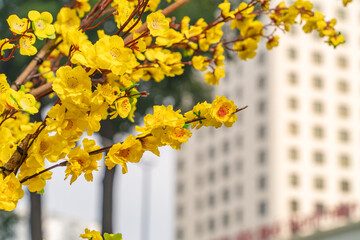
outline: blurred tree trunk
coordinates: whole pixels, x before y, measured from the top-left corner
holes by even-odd
[[[35,193],[30,192],[30,225],[31,239],[34,240],[43,240],[42,231],[42,212],[41,195],[35,192]],[[34,115],[30,116],[31,121],[35,121],[39,122],[42,121],[41,116],[41,112],[43,108],[43,103],[41,100],[41,106],[38,113]]]
[[[107,233],[113,233],[113,195],[113,191],[114,181],[116,170],[116,166],[110,170],[105,167],[104,175],[102,184],[103,188],[102,203],[102,234],[106,232]],[[102,125],[100,132],[99,132],[102,137],[102,141],[104,146],[108,146],[113,144],[113,138],[115,133],[112,124],[109,120],[105,120]]]
[[[34,240],[41,240],[43,239],[42,232],[42,225],[41,196],[40,194],[30,192],[30,225],[31,239]]]

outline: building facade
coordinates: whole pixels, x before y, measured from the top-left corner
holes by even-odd
[[[360,73],[360,30],[357,26],[360,21],[360,3],[354,2],[347,8],[342,7],[342,1],[338,0],[321,1],[317,0],[314,7],[327,15],[328,19],[335,16],[338,20],[337,27],[346,38],[346,44],[335,49],[329,46],[315,34],[304,34],[299,27],[294,27],[291,32],[280,37],[280,46],[271,51],[264,50],[262,43],[255,58],[247,61],[231,61],[226,65],[227,75],[221,82],[214,95],[223,95],[234,101],[238,107],[249,105],[247,109],[238,114],[238,120],[232,128],[204,128],[197,131],[189,142],[185,144],[179,154],[177,166],[176,213],[176,240],[247,239],[285,239],[294,234],[306,235],[321,228],[329,228],[343,224],[349,219],[359,216],[357,206],[360,202]]]

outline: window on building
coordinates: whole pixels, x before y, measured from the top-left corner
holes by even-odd
[[[228,164],[226,162],[223,166],[223,170],[222,173],[223,171],[223,176],[224,178],[228,178],[230,175],[230,168]]]
[[[215,229],[215,219],[214,218],[210,218],[208,221],[208,228],[210,232],[213,232]]]
[[[258,61],[260,65],[263,65],[265,62],[265,53],[264,52],[260,52],[258,57]]]
[[[350,184],[348,180],[344,180],[340,181],[340,191],[344,193],[348,193],[350,190]]]
[[[320,114],[324,112],[324,107],[322,102],[318,101],[314,101],[312,106],[314,114],[315,113]]]
[[[297,58],[298,56],[296,48],[291,47],[291,48],[288,49],[288,58],[292,60],[298,59]]]
[[[321,53],[319,52],[313,52],[312,55],[312,61],[317,64],[321,64],[323,61],[323,57]]]
[[[260,201],[258,205],[258,212],[259,216],[266,216],[267,214],[267,209],[268,211],[267,207],[267,203],[263,200],[264,201]]]
[[[260,125],[258,129],[258,133],[257,134],[259,139],[264,139],[266,136],[266,127],[264,125]]]
[[[295,161],[299,159],[299,152],[297,148],[293,147],[288,150],[288,154],[290,159],[291,160]]]
[[[336,11],[337,19],[342,20],[346,20],[346,16],[347,18],[346,14],[345,9],[341,8],[338,8]]]
[[[299,131],[298,125],[295,123],[291,123],[288,125],[289,133],[294,136],[298,135]]]
[[[296,73],[295,72],[291,72],[289,73],[287,78],[288,78],[289,85],[297,85],[298,83],[298,77]]]
[[[346,154],[340,154],[339,157],[339,165],[344,168],[346,168],[350,167],[350,159],[348,155]]]
[[[264,150],[260,150],[258,153],[258,161],[259,165],[265,165],[266,163],[266,151]]]
[[[266,176],[259,176],[258,179],[258,189],[261,190],[265,190],[267,187],[267,180]]]
[[[229,141],[225,140],[223,143],[223,151],[226,155],[229,151],[229,145],[230,145]]]
[[[257,86],[258,84],[258,89],[265,89],[266,85],[266,80],[265,76],[262,75],[258,77],[258,81]]]
[[[177,162],[177,170],[178,172],[182,172],[184,169],[184,167],[185,163],[183,159],[179,158]]]
[[[262,114],[266,112],[266,104],[264,100],[260,100],[258,103],[257,109],[259,114]]]
[[[349,132],[347,130],[343,129],[341,130],[340,130],[338,134],[339,136],[339,140],[342,142],[348,142],[350,137],[349,134]]]
[[[289,180],[290,186],[295,187],[299,186],[299,178],[297,174],[292,174],[289,176]]]
[[[203,179],[202,175],[198,174],[199,175],[196,175],[195,181],[195,185],[200,188],[201,186],[202,188],[203,183]]]
[[[230,192],[226,187],[224,190],[223,188],[222,197],[224,202],[229,202],[230,198]]]
[[[210,146],[209,149],[209,157],[210,159],[214,159],[215,157],[215,148],[212,146]]]
[[[215,200],[216,202],[215,195],[212,193],[210,193],[208,199],[208,203],[210,207],[216,206],[215,205]]]
[[[291,200],[289,203],[290,212],[293,213],[297,213],[299,210],[299,204],[297,200]]]
[[[184,210],[184,206],[180,205],[179,205],[177,207],[177,217],[181,218],[183,216]]]
[[[339,56],[338,58],[337,56],[336,62],[338,67],[342,69],[346,69],[348,67],[348,63],[347,58],[343,56]]]
[[[297,99],[293,97],[291,97],[290,99],[289,97],[288,104],[289,109],[294,110],[298,109],[298,104],[299,106]]]
[[[349,89],[347,82],[344,80],[340,80],[339,82],[338,80],[337,87],[337,88],[340,93],[347,93]]]
[[[323,178],[321,177],[315,177],[314,180],[314,188],[318,190],[323,190],[325,187],[325,183]]]
[[[230,217],[228,213],[224,213],[222,219],[223,226],[226,228],[230,225]]]
[[[318,139],[322,139],[324,136],[324,129],[320,126],[314,126],[313,129],[313,136]]]
[[[178,182],[177,187],[177,194],[181,195],[184,191],[184,184],[182,182]]]
[[[338,115],[343,118],[345,118],[349,116],[349,110],[347,106],[342,104],[343,105],[339,105],[338,108]]]
[[[184,232],[182,228],[178,227],[176,231],[177,239],[178,240],[186,239],[184,237]]]
[[[313,157],[314,163],[321,165],[324,163],[324,154],[320,151],[316,151],[313,153]]]
[[[312,79],[312,84],[315,89],[319,90],[324,88],[324,84],[323,79],[319,76],[314,76]]]
[[[208,178],[210,183],[214,183],[215,181],[216,175],[215,170],[211,169],[208,174]]]
[[[314,208],[315,213],[319,214],[323,214],[325,211],[325,207],[323,203],[319,202],[317,202],[314,207],[315,209]]]
[[[242,147],[243,145],[243,136],[239,135],[236,137],[236,142],[237,146]]]

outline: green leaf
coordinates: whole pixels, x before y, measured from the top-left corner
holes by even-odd
[[[186,124],[182,127],[184,128],[188,128],[190,125],[191,124]]]
[[[38,191],[37,192],[37,193],[42,195],[42,193],[43,195],[45,191],[44,190],[43,188],[42,190]]]
[[[104,239],[107,240],[122,240],[122,234],[118,233],[116,234],[112,234],[104,233]]]
[[[21,110],[23,109],[21,107],[15,98],[11,93],[10,95],[11,99],[16,103]]]
[[[55,39],[56,38],[56,34],[55,33],[51,35],[46,36],[48,37],[47,38],[51,39]]]
[[[23,85],[21,85],[20,90],[25,93],[25,86]]]

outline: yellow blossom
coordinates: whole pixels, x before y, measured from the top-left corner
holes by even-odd
[[[123,174],[128,172],[127,166],[127,162],[132,162],[134,163],[139,162],[142,156],[144,151],[143,151],[141,143],[137,138],[130,135],[131,136],[127,137],[123,143],[118,143],[112,146],[108,153],[106,157],[106,162],[105,162],[108,167],[113,165],[114,164],[118,164],[122,166],[122,170]]]
[[[87,227],[85,230],[85,233],[80,235],[80,237],[84,239],[97,240],[103,240],[103,238],[101,236],[100,232],[94,230],[90,231]]]
[[[27,55],[29,56],[34,55],[37,53],[37,49],[32,45],[35,43],[36,39],[34,34],[30,33],[26,33],[20,38],[19,42],[20,50],[20,54],[23,55]]]
[[[4,178],[2,174],[0,174],[0,209],[7,211],[11,211],[16,207],[18,200],[22,198],[24,195],[21,185],[19,181],[16,177],[14,173],[10,174]]]
[[[33,22],[33,27],[35,35],[40,38],[55,38],[55,29],[53,25],[51,24],[53,20],[53,19],[52,15],[48,12],[44,12],[40,13],[37,11],[31,10],[33,11],[29,11],[28,15],[29,19]]]
[[[154,36],[163,36],[169,28],[169,22],[161,12],[160,9],[159,11],[152,13],[149,15],[148,15],[146,20],[149,31],[150,29],[150,34]]]
[[[28,20],[25,18],[20,19],[17,15],[10,15],[7,20],[7,21],[9,25],[10,29],[13,33],[20,34],[24,33],[28,28]]]

